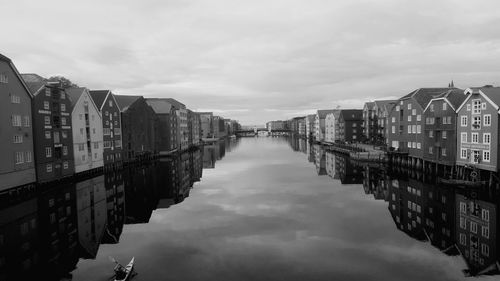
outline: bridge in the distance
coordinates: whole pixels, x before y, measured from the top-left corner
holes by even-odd
[[[266,136],[269,135],[285,135],[290,133],[290,130],[286,129],[275,129],[270,131],[266,128],[259,128],[255,127],[257,128],[243,130],[239,130],[234,133],[238,136],[254,136],[259,135],[259,132],[265,132],[267,133]]]

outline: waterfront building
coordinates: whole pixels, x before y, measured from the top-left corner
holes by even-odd
[[[188,115],[190,120],[191,127],[190,132],[190,139],[192,140],[189,145],[193,145],[196,146],[200,144],[201,136],[201,119],[199,114],[195,112],[191,111],[188,111]]]
[[[157,117],[154,111],[147,103],[145,99],[141,96],[136,96],[114,95],[121,112],[122,130],[123,145],[122,150],[122,158],[124,162],[129,162],[150,157],[156,153],[155,141],[157,130]]]
[[[71,120],[73,145],[74,163],[75,173],[79,173],[103,167],[103,128],[102,119],[98,108],[93,101],[87,88],[68,88],[66,92],[71,101]]]
[[[303,117],[299,119],[298,120],[298,135],[301,136],[306,136],[306,118],[308,117]]]
[[[424,110],[423,114],[425,121],[424,129],[423,154],[423,159],[434,163],[454,166],[456,161],[456,148],[457,144],[456,125],[456,111],[465,100],[465,96],[462,89],[452,88],[430,100]]]
[[[367,102],[364,104],[363,111],[363,124],[362,124],[364,140],[366,140],[372,143],[376,140],[375,139],[377,128],[377,121],[374,108],[375,106],[375,102]]]
[[[307,115],[305,119],[306,133],[306,137],[307,139],[312,138],[312,136],[314,132],[314,126],[315,118],[315,114],[310,114],[312,115]]]
[[[362,110],[353,109],[347,110],[344,109],[340,111],[338,121],[338,130],[339,140],[345,142],[357,142],[361,140],[363,135],[362,128],[363,119],[362,118],[363,114]]]
[[[213,123],[214,137],[219,139],[224,137],[226,136],[226,132],[224,118],[219,116],[213,116]]]
[[[474,198],[460,194],[456,194],[456,245],[467,264],[468,268],[466,273],[473,276],[485,274],[492,271],[498,274],[499,267],[496,259],[498,254],[497,252],[498,242],[496,234],[497,224],[497,210],[496,205],[481,198]]]
[[[155,113],[157,117],[158,123],[158,132],[156,135],[155,145],[160,155],[168,154],[178,149],[178,144],[177,140],[178,134],[178,127],[177,116],[175,108],[170,103],[163,99],[152,99],[148,98],[146,101],[148,105],[152,108]]]
[[[340,110],[336,110],[332,113],[330,113],[326,115],[325,120],[325,139],[324,141],[329,143],[333,143],[338,140],[339,140],[339,124],[338,122],[340,114]]]
[[[122,127],[121,112],[114,94],[109,90],[91,90],[90,95],[94,103],[98,109],[102,120],[103,136],[103,156],[104,166],[121,166],[122,162],[122,151],[123,147],[122,140]]]
[[[71,101],[67,96],[66,92],[61,86],[61,82],[49,82],[41,76],[34,74],[23,74],[22,76],[33,96],[32,109],[33,107],[33,129],[35,148],[35,155],[34,159],[36,164],[37,182],[48,182],[58,180],[74,174],[74,163],[71,118]]]
[[[316,141],[321,142],[325,140],[325,121],[326,115],[330,113],[334,113],[336,110],[332,109],[330,110],[318,110],[315,116],[314,123],[314,136],[313,136]]]
[[[199,116],[200,116],[201,126],[201,138],[204,139],[209,138],[213,138],[214,136],[213,123],[213,113],[211,112],[198,112]]]
[[[176,108],[177,123],[178,131],[177,137],[178,143],[178,147],[179,151],[182,151],[188,149],[189,145],[189,138],[188,117],[188,113],[187,109],[183,108]]]
[[[463,166],[470,165],[477,168],[494,172],[498,172],[498,166],[499,152],[498,148],[499,142],[499,117],[500,93],[500,87],[483,87],[481,88],[469,88],[465,90],[466,98],[457,110],[457,153],[457,165]]]
[[[285,130],[286,126],[286,122],[284,121],[278,120],[276,121],[271,121],[266,123],[266,127],[269,132],[275,131],[278,130]]]
[[[411,92],[399,99],[389,114],[391,130],[388,136],[389,146],[411,157],[411,162],[420,165],[424,154],[423,149],[424,136],[423,129],[424,123],[423,112],[430,100],[436,96],[441,94],[446,91],[450,90],[450,88],[421,88]]]
[[[376,127],[375,143],[388,144],[387,139],[389,132],[390,127],[388,123],[389,123],[389,114],[397,101],[395,100],[375,100],[374,110],[376,119],[377,129]]]
[[[0,192],[10,188],[34,183],[36,179],[34,153],[34,135],[32,125],[32,96],[24,81],[10,59],[0,54],[0,103],[2,106],[0,121],[0,126],[1,130],[0,137],[1,144],[0,149],[0,155],[2,155],[2,161],[0,161]]]

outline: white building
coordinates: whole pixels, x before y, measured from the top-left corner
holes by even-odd
[[[333,113],[337,111],[339,111],[338,110],[331,110],[318,110],[316,116],[315,115],[314,132],[314,136],[315,140],[321,142],[321,141],[325,141],[325,119],[328,114]]]
[[[71,112],[73,143],[73,149],[75,165],[75,173],[78,173],[94,169],[99,167],[103,167],[103,131],[102,118],[99,110],[90,96],[88,89],[84,88],[71,88],[66,91],[71,100],[72,107]]]

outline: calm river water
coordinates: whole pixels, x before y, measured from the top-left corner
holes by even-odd
[[[182,155],[177,158],[129,168],[123,171],[49,189],[42,193],[10,204],[0,211],[0,280],[19,280],[34,272],[39,276],[50,274],[60,279],[85,280],[109,280],[114,265],[110,256],[125,264],[134,256],[137,274],[132,280],[412,280],[454,280],[471,279],[467,275],[479,276],[482,280],[498,279],[498,243],[496,232],[498,217],[498,197],[490,190],[470,192],[423,183],[432,180],[411,171],[388,171],[374,167],[356,165],[345,158],[299,139],[285,138],[257,137],[220,142]]]

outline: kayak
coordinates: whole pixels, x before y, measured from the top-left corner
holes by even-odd
[[[132,257],[131,261],[126,265],[124,269],[125,269],[125,275],[122,276],[118,276],[118,274],[115,278],[115,281],[123,281],[128,280],[133,270],[134,262],[135,257]]]

